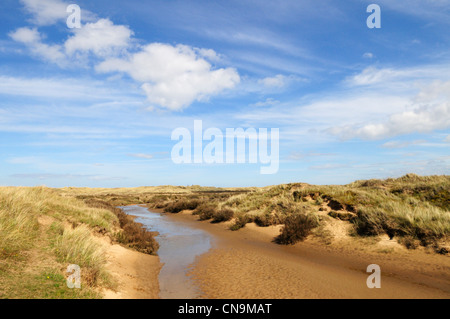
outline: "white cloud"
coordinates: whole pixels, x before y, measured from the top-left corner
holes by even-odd
[[[94,81],[87,78],[80,79],[76,79],[64,77],[46,78],[28,78],[4,76],[0,76],[0,94],[9,95],[14,95],[23,97],[30,96],[28,97],[46,98],[52,100],[58,99],[83,101],[86,100],[94,101],[99,100],[105,101],[113,100],[117,103],[125,99],[128,106],[133,102],[125,97],[135,94],[137,96],[137,92],[132,92],[129,87],[127,94],[120,90],[114,88],[106,82]],[[115,107],[109,103],[107,106],[110,108]]]
[[[295,140],[300,136],[313,136],[318,139],[328,140],[334,137],[319,133],[326,133],[346,139],[356,138],[369,139],[379,139],[393,137],[398,135],[414,133],[425,133],[437,130],[444,130],[450,127],[450,89],[449,65],[428,65],[407,69],[390,69],[391,78],[387,77],[385,81],[378,77],[374,84],[362,86],[349,86],[347,81],[343,82],[343,86],[334,91],[306,96],[296,102],[282,103],[265,108],[248,110],[235,115],[236,119],[245,121],[249,125],[280,125],[284,127],[283,134],[284,138]]]
[[[443,100],[439,98],[442,94],[444,95],[448,94],[446,83],[437,85],[433,84],[426,88],[418,95],[422,103],[415,102],[413,105],[414,108],[390,115],[387,120],[383,122],[366,124],[358,128],[353,125],[349,125],[328,129],[333,134],[339,135],[344,138],[348,138],[359,137],[365,139],[378,139],[390,137],[403,134],[407,134],[416,132],[421,133],[428,133],[437,130],[446,129],[450,127],[450,103],[447,98]],[[433,95],[428,95],[428,100],[424,101],[424,97],[427,95],[422,92],[433,91]]]
[[[41,39],[40,33],[38,32],[36,28],[32,28],[22,27],[13,32],[9,34],[11,38],[15,41],[20,42],[25,44],[29,44],[39,42]]]
[[[321,165],[310,166],[311,169],[318,170],[333,170],[341,168],[345,168],[346,166],[346,165],[334,163],[330,163]]]
[[[128,154],[128,156],[133,157],[145,159],[150,159],[154,158],[154,156],[150,154],[138,153],[134,154]]]
[[[303,78],[293,75],[286,76],[281,74],[279,74],[273,77],[268,77],[261,79],[257,80],[257,84],[264,87],[264,89],[271,89],[269,88],[278,89],[283,88],[295,81],[303,82],[307,82],[308,80],[304,78]]]
[[[66,10],[68,4],[63,2],[59,0],[21,0],[27,12],[33,15],[32,23],[33,22],[38,25],[50,25],[55,23],[62,19],[66,19],[67,15]]]
[[[78,51],[81,52],[91,52],[99,56],[109,55],[116,49],[125,48],[129,46],[133,32],[127,26],[121,25],[115,25],[108,19],[101,19],[94,23],[88,23],[82,26],[82,28],[74,29],[74,36],[68,38],[65,44],[65,49],[67,54],[71,55]]]
[[[371,85],[388,81],[396,78],[405,75],[405,71],[386,68],[382,69],[378,69],[374,67],[368,67],[358,74],[354,76],[347,79],[350,84],[357,85]]]
[[[27,46],[30,50],[32,54],[47,61],[58,64],[60,66],[64,66],[66,62],[66,58],[64,54],[60,45],[50,45],[43,43],[41,35],[37,29],[35,28],[22,27],[8,34],[14,41],[19,42]]]
[[[131,55],[129,59],[108,59],[96,67],[98,72],[124,72],[130,75],[133,79],[142,83],[142,88],[150,102],[172,110],[180,110],[194,102],[207,100],[210,96],[218,94],[223,90],[232,88],[241,81],[239,75],[234,68],[218,69],[214,70],[209,62],[199,55],[197,49],[184,45],[171,46],[167,44],[153,43],[144,47],[141,51]]]
[[[404,0],[400,2],[399,1],[383,0],[378,0],[378,4],[383,8],[400,12],[402,14],[408,14],[417,17],[421,19],[425,19],[434,21],[439,22],[449,23],[448,15],[450,12],[449,0]],[[373,3],[373,0],[364,0],[368,3]]]
[[[267,87],[275,87],[280,88],[286,85],[286,77],[283,75],[279,74],[273,77],[267,77],[258,81],[258,83],[263,85]]]
[[[409,146],[414,145],[426,143],[426,141],[422,140],[417,140],[413,141],[390,141],[383,144],[382,147],[387,148],[394,149],[405,148]]]
[[[371,86],[378,85],[385,86],[408,82],[407,86],[409,86],[411,81],[416,81],[445,79],[450,72],[450,65],[438,65],[436,66],[429,66],[409,68],[400,69],[390,68],[377,68],[372,66],[368,67],[358,74],[348,77],[345,82],[352,86]]]
[[[211,49],[200,48],[196,48],[194,49],[198,54],[198,55],[205,58],[210,61],[217,62],[221,61],[222,59],[222,57],[215,52],[215,51]]]
[[[307,158],[322,157],[329,157],[334,156],[337,154],[330,153],[326,153],[308,152],[309,153],[303,152],[296,152],[294,151],[293,153],[292,151],[288,157],[288,159],[297,161],[298,160],[302,160]]]
[[[79,56],[72,56],[76,53],[86,53],[91,52],[100,57],[112,56],[121,50],[129,47],[133,33],[128,27],[121,25],[114,25],[109,19],[101,19],[94,23],[88,23],[84,25],[79,29],[74,29],[74,35],[68,38],[63,45],[55,44],[47,44],[42,41],[43,37],[37,28],[22,27],[10,33],[9,36],[15,41],[24,44],[34,56],[56,64],[62,67],[68,67],[70,60],[79,65],[82,60]]]
[[[444,140],[444,142],[449,143],[450,143],[450,135],[448,135]]]
[[[268,98],[264,101],[258,102],[250,105],[250,106],[259,107],[271,106],[275,105],[279,103],[279,101],[272,98]]]
[[[31,22],[37,25],[42,26],[51,25],[61,21],[66,21],[69,14],[66,11],[67,7],[69,3],[59,0],[20,0],[24,6],[25,10],[33,16]],[[90,11],[82,9],[82,17],[83,21],[89,21],[93,19],[94,15]]]
[[[363,54],[364,59],[365,58],[372,59],[374,57],[373,53],[369,52],[367,52]]]
[[[210,62],[220,62],[223,58],[212,49],[196,48],[184,45],[173,46],[168,44],[154,43],[142,47],[138,52],[130,53],[136,48],[133,44],[133,32],[128,26],[116,25],[108,19],[101,19],[94,22],[84,24],[80,29],[71,29],[72,34],[61,44],[47,44],[42,41],[43,37],[36,28],[23,27],[9,34],[12,39],[25,45],[33,55],[46,61],[55,63],[61,67],[85,67],[98,62],[92,59],[91,53],[102,60],[95,70],[102,72],[121,72],[126,73],[139,83],[152,107],[158,106],[172,110],[181,110],[196,101],[207,101],[210,97],[232,88],[240,82],[240,76],[234,68],[214,68]],[[27,11],[33,15],[33,22],[38,25],[52,25],[67,16],[66,8],[68,4],[60,0],[39,1],[35,0],[23,0],[22,3]],[[91,21],[96,16],[88,11],[83,11],[87,16],[87,20]],[[81,20],[85,21],[84,14]]]
[[[450,100],[450,81],[444,82],[439,80],[435,80],[429,85],[423,88],[415,98],[416,103],[426,102],[430,100],[439,100],[443,102]]]

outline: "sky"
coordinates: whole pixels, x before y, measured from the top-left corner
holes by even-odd
[[[125,187],[167,185],[196,185],[226,187],[261,186],[295,182],[318,184],[344,184],[361,179],[398,177],[408,173],[423,175],[450,174],[450,0],[349,0],[341,1],[325,0],[267,1],[245,0],[128,0],[2,0],[0,8],[0,185],[66,187]],[[178,127],[191,132],[194,145],[194,121],[201,121],[204,133],[209,128],[225,133],[227,128],[279,130],[278,170],[270,174],[261,174],[262,158],[255,162],[218,162],[176,163],[171,153],[180,139],[173,139],[172,134]],[[367,22],[373,11],[366,12],[371,3],[380,7],[380,28],[369,28]],[[81,9],[80,28],[69,28],[75,11],[67,10],[72,3]],[[203,141],[200,150],[211,142],[203,137]],[[248,147],[245,154],[250,159],[252,150]]]

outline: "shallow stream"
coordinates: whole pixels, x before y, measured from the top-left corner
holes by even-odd
[[[134,205],[119,207],[126,213],[137,217],[135,221],[141,223],[151,231],[157,231],[159,234],[156,238],[160,246],[158,251],[158,255],[163,266],[159,275],[160,298],[165,299],[192,299],[200,297],[200,291],[195,285],[194,281],[188,276],[189,267],[194,263],[196,257],[207,252],[211,247],[211,243],[212,239],[210,234],[200,229],[193,228],[182,222],[171,219],[163,213],[153,212],[145,207]]]

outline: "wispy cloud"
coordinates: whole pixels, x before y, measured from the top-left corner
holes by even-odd
[[[134,153],[136,154],[127,154],[128,156],[137,158],[146,159],[153,159],[154,157],[154,155],[150,154],[138,153]]]
[[[428,133],[436,130],[440,130],[450,128],[450,102],[447,98],[442,99],[441,96],[448,96],[448,88],[450,82],[442,83],[438,82],[434,82],[419,93],[413,100],[410,105],[405,105],[406,110],[402,112],[391,114],[387,120],[383,122],[366,124],[360,127],[349,126],[343,126],[331,128],[329,132],[333,134],[339,135],[344,138],[348,138],[359,137],[365,139],[381,139],[404,134],[408,134],[416,132],[421,133]],[[427,92],[432,92],[432,94],[426,93]]]
[[[334,163],[330,163],[328,164],[318,165],[310,166],[311,169],[318,170],[334,170],[343,168],[347,167],[347,166],[343,164]]]
[[[405,148],[410,146],[415,145],[426,143],[426,141],[424,140],[417,140],[413,141],[389,141],[383,144],[382,147],[392,149],[396,149]]]
[[[292,152],[291,152],[288,158],[289,159],[295,160],[299,160],[307,158],[322,157],[329,157],[336,156],[336,154],[334,153],[330,153],[310,152],[302,152],[294,151]]]
[[[43,42],[41,34],[34,28],[22,27],[10,33],[9,35],[13,40],[21,43],[27,46],[30,50],[32,54],[37,57],[56,64],[63,67],[67,64],[66,57],[62,51],[62,47],[59,45],[49,45]]]

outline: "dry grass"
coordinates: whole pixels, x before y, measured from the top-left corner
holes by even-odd
[[[176,186],[145,187],[129,189],[98,189],[72,188],[60,190],[63,194],[83,198],[100,198],[115,204],[145,203],[150,207],[163,209],[167,212],[178,212],[185,209],[190,210],[199,215],[201,220],[214,219],[218,222],[227,220],[233,210],[234,223],[230,227],[235,230],[245,227],[246,223],[253,221],[258,225],[264,227],[272,225],[285,224],[289,216],[306,212],[320,217],[327,215],[333,218],[353,225],[354,235],[362,237],[386,234],[410,247],[418,243],[423,246],[433,247],[436,251],[443,251],[438,242],[447,242],[450,232],[450,176],[421,176],[409,174],[400,178],[380,180],[375,179],[358,181],[345,185],[330,185],[318,186],[301,183],[295,183],[259,188],[220,188],[193,186],[186,187]],[[223,209],[229,212],[223,216],[218,212]],[[319,223],[329,223],[326,218]]]
[[[438,242],[447,240],[450,233],[450,176],[421,176],[410,174],[394,179],[357,181],[347,185],[338,185],[318,186],[299,183],[286,184],[261,188],[233,189],[216,189],[193,187],[189,188],[169,187],[164,188],[165,193],[146,195],[150,206],[176,212],[185,209],[194,209],[194,214],[198,214],[201,220],[212,219],[220,209],[232,210],[234,219],[231,229],[238,230],[251,221],[262,227],[286,223],[288,217],[305,211],[319,216],[328,215],[339,220],[351,223],[357,236],[376,236],[387,233],[391,238],[396,238],[407,246],[412,247],[411,240],[403,240],[404,237],[411,238],[423,246],[431,246],[441,251]],[[218,216],[217,221],[226,220],[228,216],[224,219]]]
[[[104,270],[105,259],[101,248],[94,239],[94,234],[101,232],[106,233],[111,232],[118,227],[118,221],[116,216],[108,210],[88,207],[84,202],[74,198],[62,197],[58,191],[43,187],[26,188],[22,187],[2,187],[0,191],[0,298],[86,298],[99,297],[94,288],[98,285],[108,285],[107,276]],[[65,270],[68,264],[78,264],[82,269],[82,289],[69,290],[65,284]],[[53,222],[47,224],[38,221],[44,217]]]
[[[54,250],[58,260],[64,264],[78,264],[81,268],[84,282],[90,286],[98,285],[99,279],[106,276],[104,268],[106,261],[104,252],[102,247],[98,242],[94,240],[90,229],[85,225],[80,225],[74,229],[66,228],[61,235],[56,237],[54,244]]]

